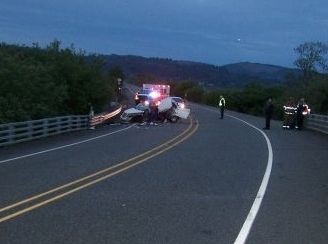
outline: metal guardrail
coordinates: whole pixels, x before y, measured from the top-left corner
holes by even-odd
[[[307,119],[306,124],[306,128],[313,130],[315,130],[323,133],[328,134],[328,115],[310,114],[308,118]]]
[[[97,115],[91,116],[90,121],[90,128],[93,129],[94,129],[95,126],[101,124],[110,119],[114,117],[119,114],[122,110],[122,106],[120,105],[117,109],[112,112],[108,113],[102,113]]]
[[[87,129],[89,125],[89,115],[76,115],[74,116],[67,116],[51,118],[22,122],[3,124],[0,125],[0,146],[7,145],[20,142],[28,141],[34,139],[45,137],[58,134],[85,129]]]

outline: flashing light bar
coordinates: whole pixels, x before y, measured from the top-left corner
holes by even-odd
[[[158,91],[154,91],[150,93],[149,96],[154,99],[160,97],[160,93],[156,92]]]

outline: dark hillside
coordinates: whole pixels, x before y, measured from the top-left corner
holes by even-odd
[[[168,80],[178,82],[184,80],[191,80],[196,81],[206,87],[241,87],[250,82],[259,82],[268,86],[284,84],[286,81],[286,75],[291,74],[297,75],[301,72],[297,70],[278,66],[245,62],[243,63],[232,64],[221,66],[217,66],[203,63],[186,61],[178,61],[169,59],[153,58],[146,58],[138,56],[133,56],[129,55],[125,56],[115,55],[104,55],[100,56],[106,60],[108,69],[118,66],[122,68],[127,77],[135,77],[142,74],[147,74],[152,76],[159,80]]]

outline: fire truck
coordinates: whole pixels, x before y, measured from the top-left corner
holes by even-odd
[[[160,100],[165,99],[163,98],[169,97],[170,93],[170,87],[169,85],[155,84],[143,84],[142,89],[138,91],[135,95],[135,104],[144,103],[142,104],[148,105],[152,101],[159,104]]]

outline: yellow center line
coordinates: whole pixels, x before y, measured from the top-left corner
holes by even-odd
[[[192,125],[190,122],[189,126],[184,132],[177,136],[158,146],[152,149],[134,157],[115,165],[96,172],[92,174],[74,181],[61,186],[48,191],[31,197],[16,203],[0,209],[0,213],[4,211],[8,210],[23,204],[37,199],[55,192],[61,190],[70,186],[86,180],[92,178],[105,172],[108,171],[112,170],[125,164],[152,152],[159,149],[159,148],[163,147],[163,145],[170,143],[186,133],[191,129]]]
[[[55,201],[73,193],[95,184],[115,175],[125,171],[150,159],[168,150],[184,141],[194,134],[198,128],[198,121],[196,121],[196,126],[192,129],[193,124],[192,120],[189,126],[183,133],[152,149],[128,160],[122,162],[116,165],[97,172],[88,176],[82,178],[64,185],[34,196],[0,209],[0,213],[1,212],[8,210],[34,200],[63,189],[75,184],[91,178],[107,171],[113,170],[120,166],[125,166],[124,167],[106,175],[74,188],[68,191],[23,209],[15,212],[0,219],[0,223],[13,218],[20,215],[47,204]],[[137,160],[135,163],[129,164],[132,161]],[[159,151],[152,154],[151,153],[155,151],[157,150]],[[150,154],[149,157],[145,155]],[[126,166],[123,165],[128,163]],[[179,139],[179,137],[183,137]]]

